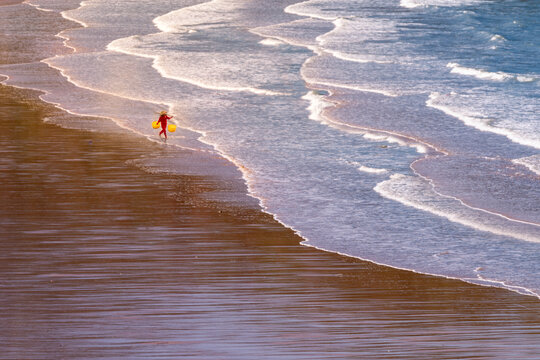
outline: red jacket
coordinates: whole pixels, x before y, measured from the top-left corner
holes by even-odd
[[[173,118],[168,116],[164,114],[165,115],[160,115],[160,116],[157,122],[158,124],[162,123],[161,124],[162,129],[166,129],[167,125],[167,120]]]

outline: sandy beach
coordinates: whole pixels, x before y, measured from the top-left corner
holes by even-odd
[[[154,171],[151,163],[169,157],[172,150],[110,125],[106,133],[63,128],[48,121],[60,117],[67,125],[81,120],[39,100],[37,92],[0,85],[0,174],[1,180],[0,205],[0,359],[427,359],[540,359],[540,301],[535,297],[521,295],[510,291],[404,271],[321,251],[300,244],[303,239],[261,210],[247,192],[238,170],[225,160],[188,151],[173,153],[184,158],[186,174],[171,174]]]

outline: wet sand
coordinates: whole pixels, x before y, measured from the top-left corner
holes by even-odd
[[[5,6],[17,4],[22,3],[22,0],[0,0],[0,6]]]
[[[131,164],[133,160],[149,154],[166,155],[166,149],[142,139],[126,135],[93,133],[61,128],[42,121],[58,110],[37,101],[34,93],[0,86],[0,172],[2,188],[0,192],[0,279],[1,359],[151,359],[156,358],[237,359],[540,359],[540,301],[503,290],[396,270],[300,246],[301,239],[258,209],[207,200],[216,190],[230,191],[230,197],[245,197],[217,176],[150,174]]]

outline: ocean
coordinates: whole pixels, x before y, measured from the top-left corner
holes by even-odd
[[[62,126],[106,131],[110,119],[126,131],[160,143],[157,133],[150,125],[160,110],[168,110],[179,130],[169,136],[167,147],[205,152],[226,158],[241,170],[250,194],[270,215],[305,238],[304,245],[398,268],[512,290],[540,298],[540,46],[539,1],[440,0],[315,0],[302,2],[250,0],[83,1],[27,0],[24,4],[3,7],[0,16],[8,34],[39,38],[34,49],[20,49],[18,56],[27,60],[1,64],[0,73],[8,77],[4,84],[43,91],[42,99],[72,114],[91,116],[104,121],[70,123],[61,117],[47,119]],[[47,20],[59,14],[74,27],[53,37],[39,37]],[[11,18],[10,11],[20,11],[22,6],[31,24]],[[164,165],[167,171],[181,171],[182,162]]]

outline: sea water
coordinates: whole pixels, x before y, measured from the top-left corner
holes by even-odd
[[[219,154],[234,162],[242,171],[251,195],[258,199],[263,209],[304,237],[306,245],[399,268],[506,288],[537,297],[540,293],[540,65],[539,3],[535,1],[443,0],[316,0],[300,2],[291,0],[247,0],[83,1],[28,0],[22,5],[34,18],[56,12],[75,23],[55,39],[64,46],[42,50],[47,54],[41,61],[0,67],[0,73],[9,76],[7,84],[44,90],[42,98],[72,113],[112,119],[125,129],[159,141],[150,124],[160,110],[168,109],[179,129],[170,136],[168,145]]]

